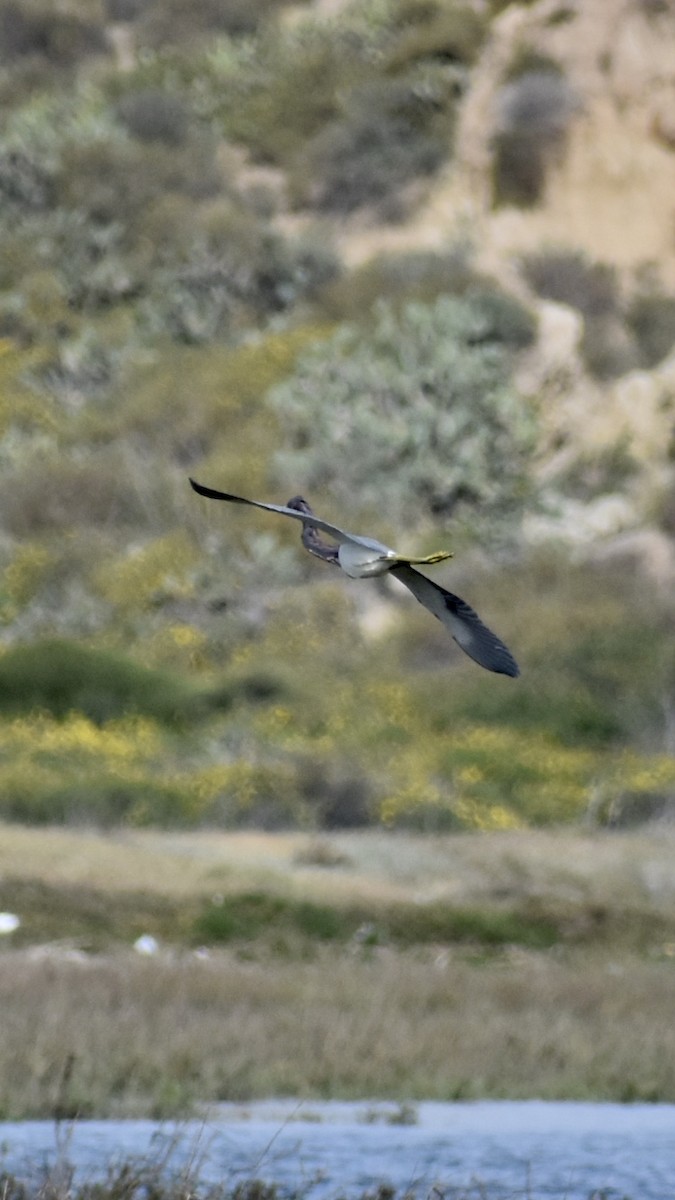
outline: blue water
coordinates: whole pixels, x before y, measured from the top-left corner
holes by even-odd
[[[273,1101],[244,1105],[220,1105],[204,1121],[176,1124],[144,1121],[82,1121],[69,1128],[60,1153],[75,1166],[79,1180],[103,1174],[111,1163],[141,1156],[154,1161],[170,1147],[169,1170],[180,1170],[188,1161],[204,1183],[256,1178],[277,1184],[285,1193],[300,1189],[309,1200],[356,1197],[384,1182],[426,1200],[435,1187],[446,1200],[459,1196],[481,1200],[675,1200],[675,1106],[529,1102],[420,1103],[407,1114],[414,1124],[392,1124],[398,1110],[392,1105]],[[59,1159],[53,1122],[0,1123],[4,1167],[27,1177]]]

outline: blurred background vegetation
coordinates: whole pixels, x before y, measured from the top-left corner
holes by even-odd
[[[380,824],[426,831],[507,828],[578,821],[622,826],[669,814],[675,795],[674,513],[675,269],[672,244],[658,259],[625,231],[613,244],[560,219],[561,198],[594,199],[575,152],[601,131],[593,86],[574,58],[592,3],[554,19],[546,7],[440,0],[386,0],[289,8],[273,0],[68,0],[0,0],[0,466],[0,817],[25,822],[328,829]],[[300,491],[328,518],[412,550],[449,543],[458,555],[444,576],[511,645],[524,671],[518,683],[481,673],[393,583],[349,584],[303,554],[295,532],[269,518],[210,506],[189,492],[188,472],[216,487],[281,502]],[[672,13],[636,0],[630,12],[646,40],[675,42]],[[650,124],[652,144],[666,166],[675,156],[662,127]],[[610,96],[620,67],[605,63],[605,86]]]

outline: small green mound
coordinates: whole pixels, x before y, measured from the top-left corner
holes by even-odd
[[[408,944],[436,942],[440,944],[471,944],[485,948],[509,945],[518,945],[536,949],[548,948],[559,940],[559,931],[551,920],[539,914],[492,908],[459,908],[446,904],[433,904],[413,910],[407,907],[391,914],[387,920],[391,939],[400,944]]]
[[[251,940],[267,932],[300,934],[312,939],[325,940],[346,939],[352,931],[353,919],[350,914],[327,906],[308,901],[295,901],[261,891],[252,891],[236,896],[218,897],[217,902],[211,901],[198,918],[195,927],[196,937],[209,943]]]
[[[458,908],[448,904],[416,905],[401,904],[373,910],[358,906],[336,907],[305,900],[300,901],[262,891],[252,891],[237,895],[219,896],[208,903],[196,920],[195,937],[209,944],[251,941],[264,935],[277,942],[285,935],[298,935],[312,941],[356,942],[366,946],[385,943],[403,946],[421,945],[433,943],[471,945],[488,949],[512,944],[538,948],[547,948],[559,941],[560,933],[554,922],[541,914],[492,908],[480,909]]]
[[[26,714],[37,710],[47,712],[60,719],[78,710],[98,725],[130,713],[147,716],[163,724],[181,724],[186,718],[196,716],[201,704],[198,694],[186,684],[169,673],[151,669],[111,652],[88,648],[67,640],[50,639],[14,647],[0,658],[0,712],[10,715]]]

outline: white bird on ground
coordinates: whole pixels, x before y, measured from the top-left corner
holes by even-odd
[[[0,935],[8,935],[16,931],[21,926],[21,920],[16,914],[9,912],[0,912]]]
[[[143,956],[152,956],[157,954],[159,950],[159,943],[153,935],[149,934],[142,934],[137,938],[133,944],[134,951]]]
[[[251,506],[302,521],[302,542],[309,552],[340,567],[351,578],[375,577],[389,572],[408,588],[420,603],[441,621],[464,652],[485,669],[513,677],[519,676],[519,668],[509,650],[499,638],[485,626],[471,606],[414,569],[413,565],[434,564],[453,556],[450,551],[441,551],[422,557],[403,556],[375,539],[350,533],[314,515],[308,504],[299,496],[290,500],[286,506],[251,500],[207,487],[190,478],[191,487],[206,498]],[[328,534],[337,544],[333,546],[321,541],[316,531]]]

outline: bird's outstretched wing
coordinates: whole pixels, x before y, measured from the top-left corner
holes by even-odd
[[[443,623],[462,650],[477,663],[488,670],[514,677],[520,674],[518,665],[506,646],[480,619],[474,609],[462,599],[438,585],[411,567],[402,565],[393,568],[390,573],[398,579],[412,592],[416,599]]]
[[[328,534],[340,543],[350,542],[361,545],[362,540],[356,535],[350,534],[336,526],[317,517],[313,513],[299,510],[291,507],[252,500],[219,491],[197,483],[194,479],[190,478],[190,483],[195,492],[207,498],[251,506],[283,515],[301,521],[304,525],[318,529]]]
[[[340,556],[339,561],[346,573],[352,575],[349,564],[355,565],[354,578],[366,573],[378,573],[389,569],[390,564],[432,564],[453,556],[447,551],[439,551],[423,557],[414,557],[399,555],[389,547],[375,539],[350,533],[314,515],[308,504],[300,496],[294,497],[286,506],[252,500],[213,489],[200,484],[190,477],[190,483],[195,492],[207,498],[251,506],[302,521],[304,534],[311,529],[320,530],[328,534],[338,543],[348,548],[344,555]],[[320,557],[329,558],[334,557],[317,549],[318,542],[313,544],[303,537],[303,542],[310,551]],[[369,569],[372,564],[378,564],[380,570],[366,572],[361,570],[365,562]]]

